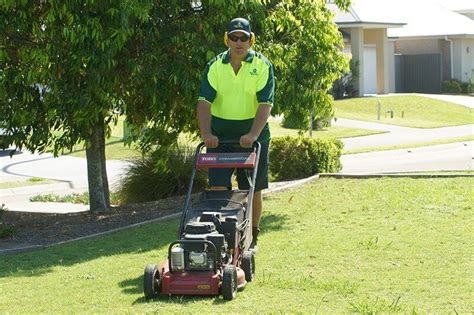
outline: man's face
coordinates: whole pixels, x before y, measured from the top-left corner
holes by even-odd
[[[246,57],[248,50],[250,47],[250,37],[244,33],[239,31],[232,33],[228,35],[228,43],[231,50],[231,54],[242,59]]]

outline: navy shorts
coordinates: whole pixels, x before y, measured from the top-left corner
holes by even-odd
[[[235,169],[236,171],[238,188],[242,190],[249,190],[249,183],[244,169],[224,168],[222,169],[209,169],[209,186],[223,186],[232,189],[232,184],[231,179]],[[261,150],[257,172],[255,192],[268,188],[268,156],[270,140],[261,143]],[[208,148],[207,152],[211,153],[216,152],[224,152],[228,153],[233,152],[239,152],[246,151],[251,152],[253,148],[243,149],[238,146],[224,145],[220,145],[216,148]]]

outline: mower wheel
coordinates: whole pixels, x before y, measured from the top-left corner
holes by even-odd
[[[156,265],[151,264],[146,266],[144,273],[144,294],[146,299],[151,299],[157,297],[161,290],[161,278],[160,273]]]
[[[226,300],[233,300],[236,296],[238,284],[237,286],[237,270],[235,266],[233,265],[226,265],[223,272],[222,286],[222,290],[223,298]]]
[[[255,277],[255,258],[254,251],[244,251],[242,258],[241,267],[245,273],[245,279],[248,283],[249,282],[253,281]]]

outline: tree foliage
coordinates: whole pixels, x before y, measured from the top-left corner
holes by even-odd
[[[306,120],[311,109],[324,115],[331,110],[331,98],[327,93],[332,83],[347,67],[347,61],[340,51],[342,39],[323,0],[248,0],[233,1],[129,0],[125,1],[103,0],[3,0],[0,4],[0,86],[1,122],[13,134],[16,145],[44,153],[47,147],[52,147],[56,155],[84,139],[88,150],[88,157],[90,190],[103,191],[107,200],[108,188],[105,168],[104,138],[109,134],[108,124],[124,113],[128,124],[135,130],[130,140],[140,140],[142,149],[147,150],[156,145],[166,145],[175,142],[179,132],[196,132],[195,105],[202,70],[209,59],[225,49],[222,39],[228,21],[236,16],[248,17],[257,36],[256,50],[260,50],[274,63],[277,86],[274,114],[283,114]],[[335,0],[340,7],[347,8],[350,0]]]
[[[333,116],[332,97],[328,92],[331,88],[334,81],[348,70],[348,57],[342,52],[343,42],[336,25],[332,20],[334,14],[328,10],[324,1],[280,1],[273,10],[269,11],[263,38],[262,49],[274,64],[277,81],[276,105],[272,112],[274,114],[283,114],[286,118],[299,123],[298,128],[308,128],[311,112],[315,113],[315,119]],[[338,4],[345,9],[348,4],[347,0]]]

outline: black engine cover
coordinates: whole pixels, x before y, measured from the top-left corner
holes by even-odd
[[[207,234],[212,233],[217,230],[216,229],[215,224],[211,222],[192,222],[185,225],[185,234]]]

